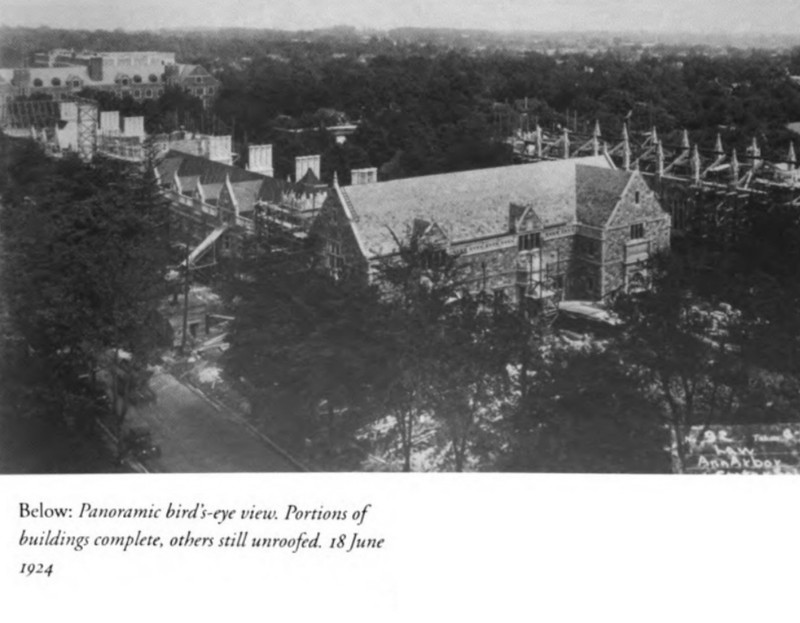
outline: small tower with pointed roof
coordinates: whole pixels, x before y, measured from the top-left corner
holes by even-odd
[[[623,164],[624,170],[629,171],[631,166],[631,152],[630,145],[629,136],[627,128],[627,124],[623,124],[622,132],[623,144]]]
[[[738,160],[737,153],[735,147],[732,152],[730,167],[731,173],[732,182],[736,184],[738,183],[740,170],[740,165]]]
[[[696,144],[692,147],[691,163],[692,179],[695,184],[699,184],[701,177],[701,163],[698,148]]]
[[[722,155],[724,152],[720,133],[717,133],[716,138],[714,150],[716,155]]]

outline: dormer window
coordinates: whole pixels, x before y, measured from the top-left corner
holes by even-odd
[[[537,232],[521,234],[518,238],[518,251],[528,251],[540,248],[541,246],[541,234]]]
[[[33,86],[36,87],[41,87],[43,86],[43,82],[41,79],[37,78],[33,80]]]
[[[422,251],[420,258],[420,264],[423,269],[428,270],[435,270],[441,268],[445,265],[447,257],[446,251],[442,249],[429,249]]]

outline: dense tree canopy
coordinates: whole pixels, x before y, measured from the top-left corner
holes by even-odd
[[[4,364],[14,380],[3,385],[21,404],[20,415],[35,414],[58,426],[64,423],[91,425],[95,416],[116,414],[108,423],[120,428],[128,398],[115,383],[109,414],[102,414],[101,387],[92,382],[106,353],[122,349],[131,355],[132,369],[143,369],[163,339],[157,308],[164,291],[167,213],[150,172],[102,161],[90,166],[73,157],[55,161],[45,156],[33,142],[3,139],[2,149],[7,168],[2,181],[2,211],[0,217],[3,250],[2,289],[7,316],[5,330],[15,338],[3,352]]]

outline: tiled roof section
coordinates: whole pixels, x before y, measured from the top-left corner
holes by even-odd
[[[576,163],[609,168],[610,164],[604,156],[551,161],[405,179],[341,188],[344,199],[349,201],[367,252],[375,256],[396,252],[396,247],[390,230],[403,237],[415,218],[437,223],[452,242],[470,240],[508,232],[509,207],[512,202],[532,206],[545,226],[575,221],[576,207]]]
[[[181,80],[191,77],[212,77],[211,75],[203,66],[195,64],[177,64],[178,68],[178,75]]]
[[[576,168],[577,202],[577,217],[579,222],[592,226],[601,227],[605,225],[619,200],[633,173],[620,170],[607,170],[579,165]]]
[[[160,179],[160,183],[165,184],[171,184],[174,176],[178,170],[182,159],[179,157],[168,157],[170,158],[165,158],[158,164],[157,169]]]
[[[180,177],[199,176],[201,183],[223,183],[226,176],[230,176],[231,183],[264,179],[265,176],[236,167],[211,160],[207,158],[186,153],[175,150],[169,150],[162,159],[166,161],[175,158],[180,159],[178,173]]]
[[[310,169],[307,169],[306,172],[297,184],[297,190],[301,192],[306,189],[312,189],[317,188],[320,186],[326,186],[320,180],[315,172]]]
[[[206,201],[215,201],[219,198],[221,191],[223,187],[223,183],[215,183],[211,184],[203,184],[203,191]]]
[[[254,180],[250,181],[243,181],[231,184],[236,201],[240,211],[245,212],[254,210],[255,203],[258,201],[261,189],[264,182],[263,180]]]
[[[206,158],[170,149],[165,155],[157,167],[165,183],[177,172],[184,190],[194,190],[198,182],[202,186],[206,200],[218,198],[226,178],[229,178],[241,211],[251,211],[256,201],[261,200],[276,202],[281,200],[287,184],[279,180],[239,168],[210,160]]]
[[[198,184],[200,180],[199,176],[195,175],[179,175],[179,179],[182,192],[194,192],[197,188]]]
[[[283,181],[275,178],[265,177],[260,189],[257,199],[273,203],[278,203],[282,201],[290,185]]]

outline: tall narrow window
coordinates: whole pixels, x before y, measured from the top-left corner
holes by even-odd
[[[636,190],[638,191],[635,191],[635,204],[638,205],[639,205],[640,201],[640,191]]]
[[[447,254],[443,249],[427,249],[422,252],[420,256],[420,263],[422,268],[428,270],[433,270],[441,268],[446,264]]]
[[[518,236],[518,251],[526,251],[540,248],[541,244],[541,238],[540,233],[537,232],[533,233],[529,233]]]
[[[630,238],[631,240],[644,238],[644,224],[640,223],[631,225],[630,230]]]
[[[330,240],[327,242],[328,260],[328,265],[331,275],[336,279],[340,278],[344,265],[344,259],[342,251],[341,242]]]

